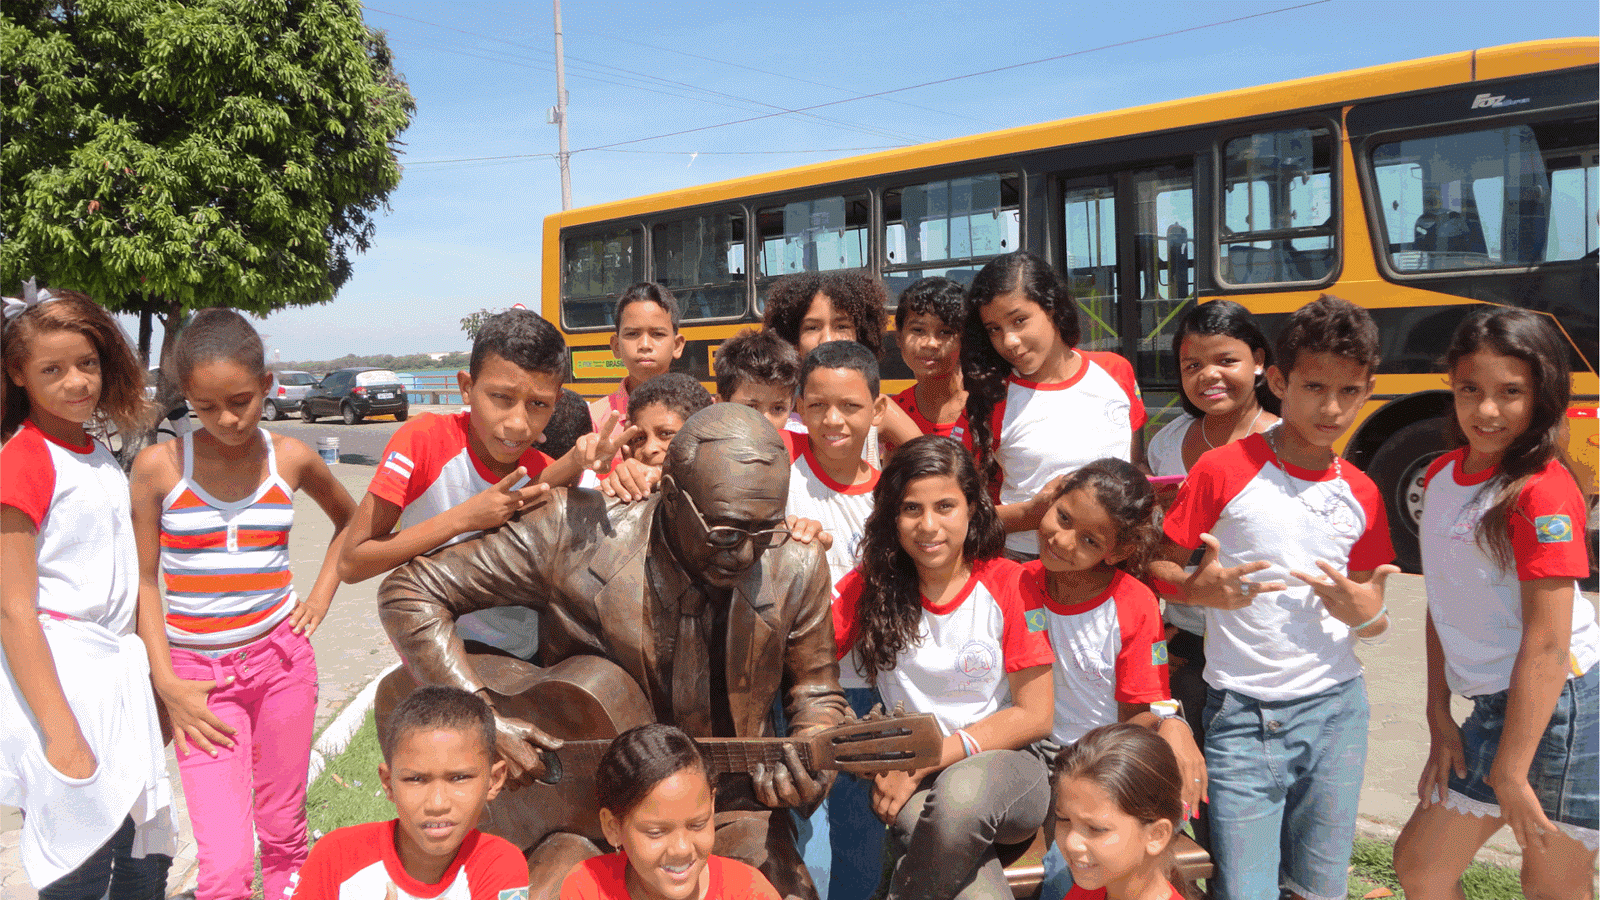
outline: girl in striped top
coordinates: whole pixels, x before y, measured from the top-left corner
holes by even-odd
[[[180,336],[174,360],[178,382],[204,430],[141,452],[132,472],[133,522],[140,556],[139,627],[152,659],[152,681],[175,730],[179,765],[197,844],[199,900],[250,897],[255,856],[251,826],[259,841],[265,896],[280,897],[308,854],[304,803],[318,676],[309,638],[326,613],[338,582],[337,563],[353,500],[319,456],[299,440],[268,433],[258,424],[269,379],[260,338],[244,318],[232,310],[212,309],[200,312]],[[308,597],[297,599],[289,566],[289,533],[293,518],[293,494],[304,487],[339,529]]]

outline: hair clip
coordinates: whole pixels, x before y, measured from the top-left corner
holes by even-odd
[[[4,306],[3,313],[4,321],[9,322],[30,307],[38,305],[56,299],[48,289],[37,289],[35,277],[31,277],[22,283],[23,295],[21,299],[9,297],[2,297]]]

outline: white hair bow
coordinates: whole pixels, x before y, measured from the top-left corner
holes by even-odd
[[[23,295],[21,299],[10,297],[1,298],[4,304],[3,315],[4,321],[9,322],[28,308],[37,305],[56,299],[48,289],[37,289],[35,278],[31,277],[23,283]]]

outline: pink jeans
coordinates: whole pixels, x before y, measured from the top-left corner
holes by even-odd
[[[302,866],[308,851],[305,809],[306,780],[317,696],[317,669],[310,640],[293,632],[287,618],[265,637],[216,659],[180,647],[171,649],[175,672],[182,679],[220,682],[208,697],[208,709],[236,731],[233,748],[219,748],[216,758],[194,749],[179,758],[180,772],[196,842],[199,867],[196,900],[249,900],[255,860],[252,826],[259,839],[265,898],[282,898],[291,877]],[[220,684],[231,674],[236,679],[232,685]]]

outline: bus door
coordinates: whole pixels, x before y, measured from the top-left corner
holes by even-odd
[[[1081,348],[1117,352],[1133,363],[1151,418],[1145,434],[1146,440],[1179,411],[1177,370],[1170,341],[1177,321],[1195,297],[1195,180],[1192,160],[1064,181],[1061,187],[1063,249],[1058,258],[1080,308],[1083,327]]]

